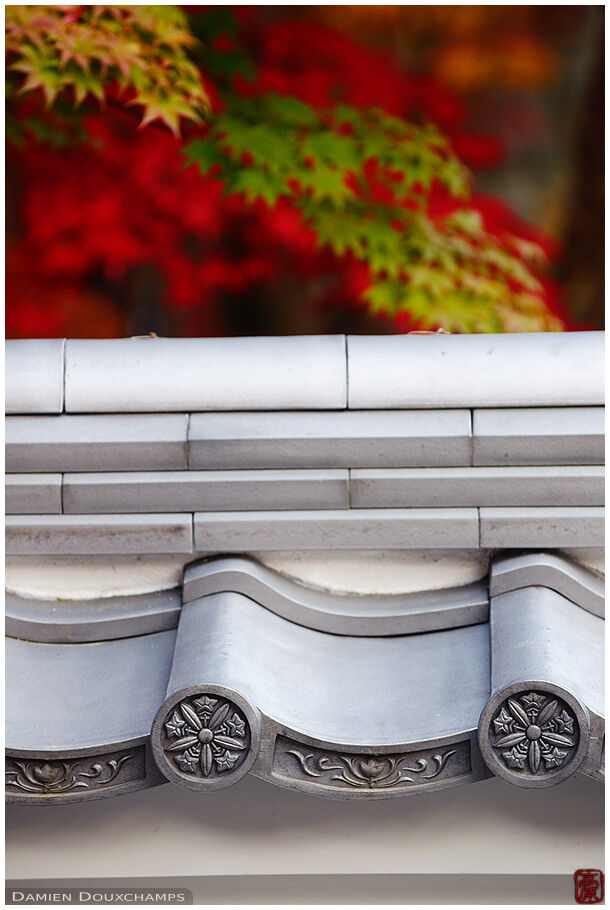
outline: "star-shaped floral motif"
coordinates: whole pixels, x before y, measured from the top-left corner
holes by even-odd
[[[208,696],[202,696],[195,699],[194,702],[196,709],[202,713],[211,713],[218,704],[218,700],[211,698]]]
[[[522,703],[525,710],[528,714],[532,710],[538,710],[545,700],[544,696],[534,692],[531,692],[521,698]]]
[[[548,768],[561,766],[567,756],[567,752],[559,749],[555,747],[544,755],[544,760]]]
[[[184,731],[186,723],[183,717],[176,711],[174,711],[171,720],[166,722],[165,724],[168,735],[177,737],[182,735]]]
[[[218,773],[230,770],[243,758],[248,747],[246,720],[233,704],[223,699],[204,696],[191,699],[186,699],[179,703],[169,720],[164,723],[168,741],[164,750],[169,753],[180,753],[172,757],[182,772],[199,773],[208,778],[214,770]]]
[[[534,773],[563,765],[577,745],[577,739],[574,729],[575,720],[568,709],[555,698],[534,692],[508,698],[493,719],[496,737],[492,744],[501,754],[508,767]]]
[[[497,717],[492,721],[496,729],[496,733],[508,733],[512,731],[513,717],[508,713],[504,707],[503,707]]]
[[[527,751],[522,751],[516,746],[509,751],[502,752],[502,755],[509,767],[523,769],[525,766],[525,761],[527,757]]]
[[[193,772],[196,770],[199,760],[199,753],[197,749],[191,749],[186,750],[182,755],[176,756],[175,760],[177,765],[184,771]]]
[[[235,713],[233,713],[232,717],[226,721],[226,725],[230,733],[234,736],[236,735],[241,736],[245,735],[245,722]]]
[[[233,768],[239,758],[239,754],[226,751],[216,759],[216,763],[220,769],[227,770]]]
[[[554,718],[555,727],[558,733],[567,733],[572,734],[574,721],[573,720],[564,709],[561,713]]]

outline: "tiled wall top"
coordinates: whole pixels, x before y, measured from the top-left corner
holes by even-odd
[[[544,465],[595,465],[604,463],[604,407],[451,409],[235,412],[214,413],[9,415],[5,421],[5,470],[10,473],[36,473],[71,472],[329,469]]]
[[[139,338],[96,341],[28,340],[6,342],[6,414],[105,413],[200,411],[331,410],[353,409],[568,406],[599,405],[604,401],[604,332],[485,335],[315,336],[193,339]]]

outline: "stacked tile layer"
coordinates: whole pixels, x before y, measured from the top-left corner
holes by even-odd
[[[240,552],[246,550],[556,547],[597,547],[603,544],[603,332],[561,335],[475,336],[326,337],[7,342],[7,553],[13,555]]]

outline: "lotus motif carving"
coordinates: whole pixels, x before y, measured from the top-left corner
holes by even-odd
[[[6,777],[6,785],[33,794],[50,795],[62,793],[77,789],[89,789],[93,781],[97,785],[110,784],[117,776],[122,766],[134,757],[128,753],[119,757],[101,762],[84,759],[66,760],[21,760],[14,758],[7,758]]]
[[[338,753],[307,753],[301,749],[290,749],[285,753],[295,757],[305,775],[319,778],[327,774],[331,780],[344,783],[352,787],[374,789],[392,787],[408,782],[414,782],[415,778],[410,775],[420,775],[425,780],[432,780],[443,770],[450,757],[456,754],[455,749],[437,753],[429,758],[415,758],[410,755],[353,755]]]
[[[508,768],[531,775],[552,773],[553,769],[561,767],[572,758],[579,741],[578,723],[571,709],[560,698],[535,692],[508,697],[502,704],[492,720],[491,745],[501,756]]]
[[[240,710],[231,702],[225,699],[204,695],[185,699],[177,704],[164,724],[167,741],[164,747],[165,752],[170,754],[177,767],[183,772],[207,778],[213,775],[225,773],[239,766],[246,757],[250,743],[250,734],[248,722]]]

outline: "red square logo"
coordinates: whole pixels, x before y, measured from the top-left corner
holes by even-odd
[[[600,870],[594,869],[581,869],[574,872],[575,886],[575,901],[582,904],[588,904],[601,903],[603,899],[603,874]]]

